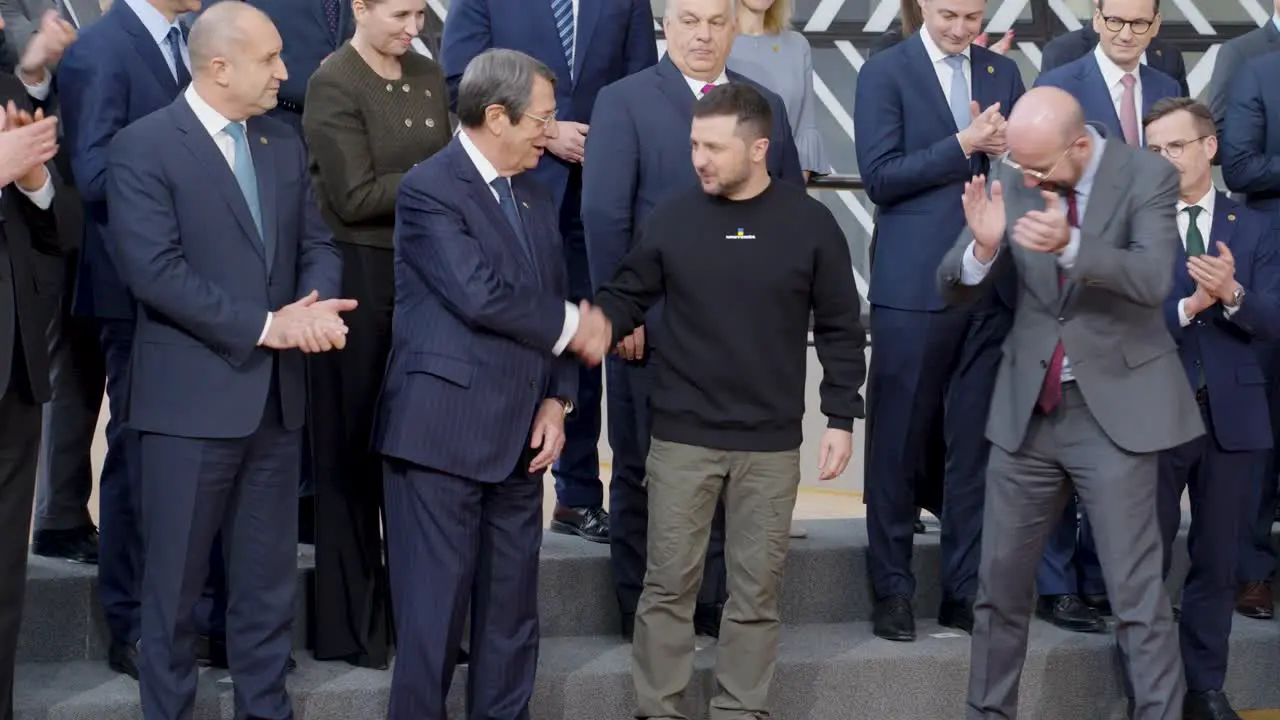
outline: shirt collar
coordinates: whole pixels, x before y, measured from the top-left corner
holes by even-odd
[[[177,28],[181,31],[181,26],[177,20],[171,23],[164,15],[146,0],[123,0],[137,16],[143,24],[148,33],[158,45],[164,43],[171,28]]]
[[[1212,216],[1215,209],[1216,193],[1216,189],[1211,187],[1207,193],[1193,204],[1202,208],[1205,215]],[[1180,199],[1176,204],[1178,213],[1191,206]]]
[[[1105,85],[1109,90],[1113,88],[1121,82],[1123,76],[1127,74],[1132,74],[1140,85],[1141,80],[1140,72],[1137,68],[1131,73],[1127,73],[1116,65],[1111,59],[1106,56],[1102,49],[1101,43],[1094,49],[1094,56],[1104,80]]]
[[[479,172],[483,181],[490,186],[494,180],[500,177],[499,172],[492,163],[488,160],[474,143],[465,130],[458,133],[461,145]]]
[[[213,108],[196,92],[194,84],[188,86],[184,92],[184,97],[197,119],[210,135],[213,136],[220,132],[225,132],[227,126],[232,122]],[[239,124],[243,127],[248,128],[242,120]]]
[[[686,75],[682,75],[696,97],[701,97],[703,87],[708,84],[712,84],[718,86],[728,82],[727,73],[726,69],[722,71],[716,80],[711,83],[707,83],[703,81],[694,79]]]
[[[919,33],[931,63],[935,65],[945,60],[948,56],[936,43],[928,31],[925,29]],[[968,60],[970,57],[970,47],[968,45],[960,54]]]

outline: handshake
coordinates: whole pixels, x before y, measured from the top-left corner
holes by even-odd
[[[584,300],[579,305],[579,320],[577,330],[567,346],[568,350],[578,356],[588,367],[593,367],[601,363],[612,347],[612,325],[601,310]]]
[[[275,350],[298,349],[308,354],[344,348],[348,329],[339,314],[355,309],[358,303],[352,299],[331,299],[319,301],[317,291],[313,290],[310,294],[291,304],[283,307],[273,314],[262,345]]]

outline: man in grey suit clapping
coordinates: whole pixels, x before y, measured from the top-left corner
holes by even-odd
[[[1079,103],[1054,87],[1030,90],[1013,109],[1006,129],[1010,153],[993,171],[989,196],[981,175],[967,185],[963,202],[968,226],[938,269],[943,297],[958,305],[980,297],[997,273],[1017,269],[1020,290],[1014,324],[1006,342],[989,414],[987,436],[991,443],[967,718],[1017,718],[1018,683],[1026,651],[1028,626],[1033,606],[1033,576],[1046,536],[1074,487],[1093,523],[1105,581],[1118,622],[1116,635],[1133,683],[1135,720],[1179,720],[1185,687],[1176,630],[1162,578],[1162,549],[1156,513],[1157,453],[1204,434],[1196,404],[1163,317],[1162,304],[1170,289],[1179,236],[1174,218],[1179,179],[1163,158],[1104,139],[1085,124]]]

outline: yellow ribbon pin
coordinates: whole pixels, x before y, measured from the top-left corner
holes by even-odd
[[[261,144],[266,145],[268,144],[268,138],[264,136],[260,136],[260,140]]]
[[[1226,217],[1230,222],[1234,222],[1236,220],[1236,216],[1234,214],[1230,214]]]
[[[987,68],[987,72],[990,74],[994,74],[994,67],[988,64]]]

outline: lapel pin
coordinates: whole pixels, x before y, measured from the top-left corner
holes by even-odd
[[[988,74],[994,74],[995,71],[993,66],[989,65],[988,64],[987,69]]]
[[[432,94],[430,90],[425,90],[425,95],[427,98],[431,98]]]
[[[1158,56],[1162,57],[1162,50],[1158,49],[1157,49],[1155,53]]]
[[[268,138],[264,136],[260,136],[260,143],[264,145],[268,145]]]
[[[527,202],[522,201],[521,204],[525,209],[529,209],[529,204],[528,206]]]
[[[1229,222],[1234,222],[1236,219],[1236,215],[1232,214],[1228,214],[1227,218]]]

